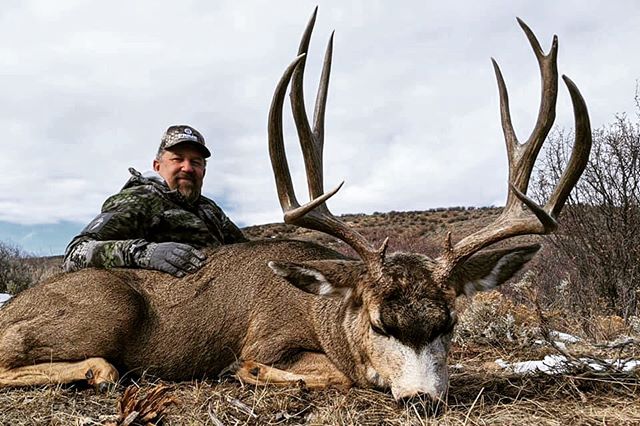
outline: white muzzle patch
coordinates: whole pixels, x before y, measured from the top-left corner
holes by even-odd
[[[440,336],[430,344],[419,351],[404,345],[395,339],[390,339],[394,341],[395,350],[401,357],[401,367],[396,370],[396,374],[391,376],[391,391],[396,400],[413,397],[424,393],[435,399],[442,398],[448,386],[447,347]]]

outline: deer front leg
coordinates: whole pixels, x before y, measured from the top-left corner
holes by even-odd
[[[55,384],[64,384],[86,380],[89,384],[93,386],[99,391],[103,392],[116,383],[119,377],[118,371],[112,365],[102,358],[91,358],[77,362],[58,362],[44,363],[8,369],[4,369],[0,368],[0,387],[14,387],[31,386]]]
[[[301,358],[285,370],[280,369],[252,361],[241,361],[235,371],[236,377],[244,383],[259,385],[291,386],[297,384],[301,381],[310,389],[323,389],[331,387],[346,390],[354,384],[348,377],[338,370],[325,354],[311,353],[305,353]]]

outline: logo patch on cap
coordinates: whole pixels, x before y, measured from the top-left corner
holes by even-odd
[[[189,128],[185,128],[184,130],[184,134],[185,133],[189,135],[193,134],[192,133],[192,130]]]
[[[188,133],[190,134],[184,133],[180,133],[182,134],[177,134],[175,137],[175,139],[183,141],[186,140],[194,141],[195,142],[199,142],[197,137],[195,135]]]

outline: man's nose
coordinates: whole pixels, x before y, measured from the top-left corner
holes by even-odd
[[[193,172],[194,170],[194,169],[190,161],[186,160],[182,162],[181,167],[182,171],[187,172]]]

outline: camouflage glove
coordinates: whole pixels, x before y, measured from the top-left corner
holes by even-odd
[[[152,269],[168,273],[177,277],[182,277],[187,273],[191,273],[196,271],[201,268],[206,257],[202,252],[189,245],[185,244],[170,242],[162,243],[148,243],[136,260],[137,266],[147,269]]]

